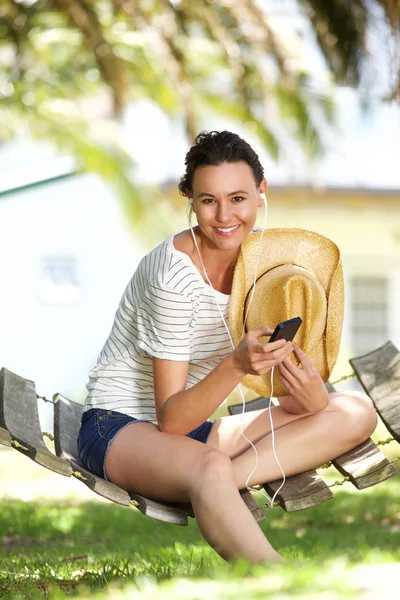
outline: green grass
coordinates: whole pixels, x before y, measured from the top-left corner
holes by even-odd
[[[187,527],[171,526],[145,517],[135,510],[121,507],[111,503],[48,498],[25,502],[17,499],[3,498],[0,505],[0,596],[8,600],[70,597],[107,599],[176,600],[219,600],[242,597],[251,599],[295,597],[314,598],[356,598],[354,575],[361,566],[400,562],[400,479],[398,475],[386,482],[363,492],[353,491],[351,484],[335,489],[335,498],[326,504],[297,513],[288,514],[278,508],[266,511],[267,518],[261,525],[269,540],[287,560],[286,564],[277,566],[267,565],[252,566],[240,561],[228,565],[214,553],[203,540],[193,519]]]
[[[360,492],[348,483],[334,489],[334,499],[313,509],[289,514],[278,508],[266,509],[266,520],[260,524],[271,543],[287,559],[284,565],[250,565],[242,561],[228,565],[205,543],[194,520],[190,518],[188,527],[173,526],[147,518],[133,508],[126,508],[101,500],[76,479],[59,476],[37,465],[15,450],[0,447],[0,597],[9,600],[58,600],[74,597],[84,600],[94,597],[98,600],[226,600],[241,598],[248,600],[299,598],[308,599],[360,598],[359,589],[379,584],[378,598],[391,597],[390,587],[400,580],[400,473],[381,484]],[[383,448],[389,459],[399,455],[398,444],[393,442]],[[322,471],[325,480],[331,483],[341,476],[334,470]],[[379,431],[377,439],[386,438],[385,432]],[[390,569],[383,573],[378,569]]]

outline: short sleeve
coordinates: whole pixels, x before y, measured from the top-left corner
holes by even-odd
[[[158,283],[153,285],[149,285],[139,293],[139,297],[135,298],[137,322],[138,346],[148,354],[160,359],[180,361],[189,361],[191,356],[190,347],[190,326],[193,315],[193,309],[191,301],[181,293],[163,284]]]

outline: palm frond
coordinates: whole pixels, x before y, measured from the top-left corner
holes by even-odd
[[[77,115],[71,115],[68,110],[66,114],[57,106],[58,110],[55,110],[47,103],[38,110],[29,114],[30,130],[33,136],[39,139],[51,139],[61,151],[67,152],[75,157],[78,170],[97,172],[111,185],[122,200],[127,213],[133,221],[139,221],[146,209],[146,205],[129,175],[134,166],[132,159],[119,142],[116,133],[107,121],[98,120],[91,124]]]
[[[262,142],[264,147],[275,160],[279,159],[279,142],[277,137],[264,121],[248,111],[244,105],[231,99],[226,99],[217,94],[210,92],[206,92],[202,97],[201,104],[204,110],[224,116],[240,123],[244,123],[252,133],[259,137]]]
[[[298,139],[310,158],[314,158],[323,153],[323,144],[318,129],[313,120],[310,99],[305,96],[305,91],[300,88],[289,88],[279,82],[276,86],[276,97],[280,112],[285,121],[289,120],[293,128],[294,137]]]
[[[174,13],[170,4],[161,0],[162,10],[154,15],[147,7],[143,7],[140,3],[132,0],[126,0],[122,2],[118,0],[112,0],[118,9],[128,15],[132,20],[132,25],[145,29],[150,29],[157,42],[157,47],[159,51],[158,62],[161,61],[168,73],[171,83],[176,86],[178,93],[178,100],[182,107],[185,116],[187,133],[193,140],[196,134],[197,119],[193,112],[193,106],[191,102],[190,83],[186,70],[185,57],[178,44],[179,34]]]
[[[104,34],[102,27],[97,14],[91,5],[90,0],[56,0],[59,5],[65,12],[83,35],[88,48],[95,58],[103,78],[110,86],[114,99],[114,115],[119,116],[127,100],[127,90],[126,71],[122,60],[113,53],[112,47]]]
[[[365,37],[367,17],[367,12],[362,0],[353,0],[347,3],[340,0],[331,0],[327,2],[323,0],[300,0],[307,15],[314,27],[319,45],[330,68],[339,82],[356,85],[360,78],[360,67],[363,59],[366,55],[365,42]]]
[[[216,40],[221,46],[225,54],[226,60],[239,93],[243,94],[243,82],[244,68],[241,59],[241,50],[237,41],[232,35],[230,30],[226,29],[217,16],[214,10],[208,10],[203,3],[191,3],[190,9],[191,13],[203,21],[204,25],[208,32],[210,38]]]
[[[390,49],[388,53],[390,60],[391,89],[386,99],[389,101],[400,100],[400,0],[377,0],[378,4],[382,7],[386,16],[386,19],[390,26],[392,31],[392,38],[389,42],[388,46]]]

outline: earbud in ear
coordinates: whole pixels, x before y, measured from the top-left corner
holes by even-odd
[[[267,207],[267,201],[266,194],[264,193],[260,193],[260,198],[264,203],[265,207]]]
[[[186,209],[186,213],[189,227],[191,227],[191,220],[193,209],[193,199],[190,197],[189,196]]]

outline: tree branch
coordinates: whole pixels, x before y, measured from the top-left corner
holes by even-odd
[[[114,54],[112,46],[105,37],[97,15],[91,6],[89,0],[55,0],[70,18],[83,35],[87,46],[94,56],[104,80],[110,85],[113,96],[113,111],[115,116],[119,117],[127,101],[127,85],[126,70],[122,60]]]

